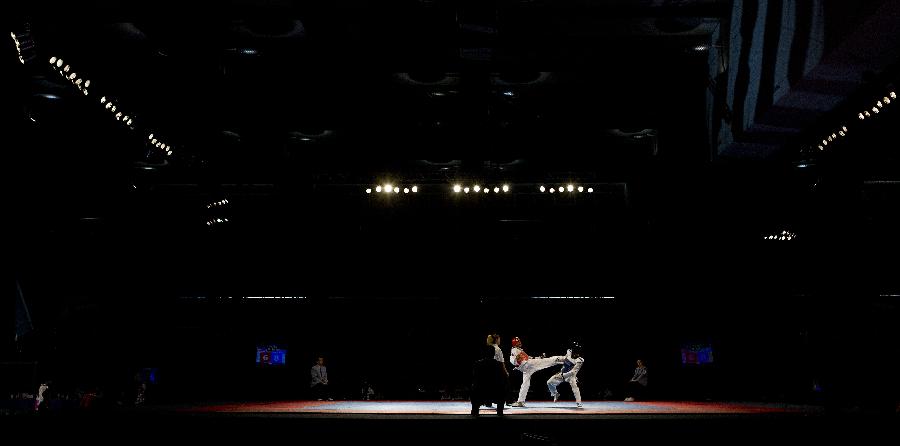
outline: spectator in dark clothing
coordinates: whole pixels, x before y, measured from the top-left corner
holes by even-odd
[[[638,359],[636,362],[636,366],[633,377],[628,381],[628,394],[625,400],[627,402],[631,402],[643,398],[646,394],[646,389],[648,384],[647,369],[642,360]]]
[[[471,414],[476,417],[479,416],[479,410],[481,405],[488,404],[496,404],[498,415],[503,415],[506,385],[505,387],[506,374],[503,368],[504,364],[497,362],[494,358],[495,354],[495,350],[493,346],[482,346],[480,358],[473,366],[473,381],[471,397],[471,403],[472,407]]]

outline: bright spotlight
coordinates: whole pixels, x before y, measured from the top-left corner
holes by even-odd
[[[545,186],[541,185],[539,188],[540,192],[545,192],[546,190]]]
[[[154,139],[150,139],[152,140],[150,141],[152,145],[156,145],[158,141],[157,139],[153,138]]]
[[[418,191],[418,190],[417,186],[413,186],[411,189],[411,190],[413,193],[417,193]]]
[[[71,67],[69,65],[65,65],[65,67],[63,67],[63,71],[64,73],[68,73],[69,72]]]
[[[365,191],[366,194],[371,194],[372,190],[371,188],[366,188]]]
[[[896,99],[897,97],[896,93],[893,91],[892,90],[889,94],[889,97],[892,99]]]
[[[49,59],[49,62],[51,65],[56,63],[57,59],[58,58],[54,56]]]
[[[490,191],[490,189],[486,187],[485,189],[484,187],[484,193],[489,193]]]
[[[575,187],[571,184],[568,184],[566,188],[568,192],[573,192],[574,188]]]
[[[385,184],[384,187],[385,192],[389,193],[393,191],[393,186],[389,184]]]
[[[107,102],[105,106],[105,109],[109,110],[112,106],[112,103],[111,102]]]
[[[100,103],[103,104],[105,104],[107,100],[105,96],[102,96],[100,99]]]
[[[503,192],[509,192],[509,186],[506,184],[505,183],[502,187]]]
[[[864,120],[865,119],[865,115],[864,117],[863,113],[859,113],[858,115],[858,119],[860,120]]]
[[[466,187],[463,189],[464,193],[469,193],[470,190],[469,187]]]
[[[549,192],[552,194],[553,193],[555,193],[555,189],[554,188],[550,188]]]
[[[500,189],[501,188],[495,187],[494,186],[494,191],[495,193],[499,193]]]
[[[88,88],[90,86],[91,82],[90,80],[85,80],[84,84],[84,88]]]
[[[121,112],[117,112],[115,115],[116,120],[121,120],[122,116],[122,114]]]
[[[838,132],[841,137],[845,136],[845,132],[842,130]]]
[[[846,126],[842,126],[842,131],[847,132],[848,132],[848,128]]]
[[[474,193],[475,192],[480,192],[481,189],[479,185],[478,186],[477,184],[473,186]]]
[[[561,185],[558,189],[559,192],[563,192],[564,190],[564,189]]]
[[[459,193],[462,189],[460,185],[455,185],[453,186],[453,190],[455,193]]]
[[[877,107],[873,107],[872,110],[872,112],[877,113],[875,114],[880,113],[880,111]]]
[[[400,188],[395,186],[393,189],[394,194],[395,193],[399,193],[400,192]]]
[[[578,188],[578,192],[580,192],[580,193],[584,191],[584,187],[583,186],[579,186]]]
[[[382,192],[382,188],[380,185],[376,187],[376,191],[377,193],[381,193]]]
[[[408,194],[409,192],[409,188],[404,188],[403,191],[404,193]]]
[[[588,188],[588,193],[592,193],[594,192],[593,188]]]
[[[884,105],[881,101],[877,101],[876,105],[878,108],[882,108]]]
[[[74,80],[77,77],[77,73],[73,72],[68,76],[69,81],[70,80]]]
[[[62,67],[64,63],[62,59],[57,59],[56,64],[57,67]]]

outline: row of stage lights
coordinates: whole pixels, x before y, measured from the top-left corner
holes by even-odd
[[[59,73],[58,74],[68,81],[86,96],[89,94],[88,89],[91,84],[90,80],[83,79],[77,75],[77,74],[70,65],[65,63],[63,59],[54,56],[49,59],[50,67]]]
[[[229,222],[229,218],[216,218],[208,220],[207,219],[206,225],[209,226],[213,226],[215,225]]]
[[[475,193],[483,193],[488,194],[492,191],[497,194],[501,193],[507,193],[511,190],[508,184],[504,184],[501,186],[494,186],[492,190],[491,187],[483,187],[478,184],[473,185],[472,187],[464,186],[459,184],[455,184],[452,189],[454,193],[463,193],[467,194],[470,193],[470,190]]]
[[[166,155],[171,156],[172,154],[171,146],[163,143],[162,141],[158,140],[154,134],[151,132],[148,136],[148,140],[150,141],[150,144],[166,153]]]
[[[858,113],[857,118],[861,121],[872,118],[876,115],[880,114],[882,110],[893,102],[897,100],[897,95],[895,91],[890,91],[887,95],[876,101],[870,109],[868,108]],[[829,144],[833,144],[838,142],[840,138],[845,137],[849,132],[847,125],[842,125],[839,129],[824,137],[817,145],[818,150],[824,151]]]
[[[100,97],[100,103],[104,105],[105,109],[111,113],[117,121],[122,122],[130,128],[132,128],[133,122],[133,118],[128,115],[126,115],[120,110],[121,106],[115,105],[113,100],[109,99],[105,96]]]
[[[27,35],[23,35],[23,41],[20,41],[18,37],[15,32],[10,32],[10,35],[14,43],[17,52],[18,58],[21,64],[25,64],[25,58],[23,55],[25,52],[33,49],[34,45],[30,38],[27,38]],[[29,57],[30,60],[32,57]]]
[[[542,185],[538,188],[541,193],[548,192],[552,194],[557,192],[562,193],[566,192],[573,193],[577,190],[578,193],[582,193],[586,191],[588,193],[593,193],[594,191],[592,187],[585,188],[585,187],[580,185],[576,186],[572,184],[568,184],[565,186],[560,186],[557,188],[550,186],[549,188]]]
[[[223,199],[218,201],[210,203],[205,207],[208,209],[216,208],[224,206],[228,204],[229,203],[228,199]]]
[[[395,193],[395,194],[400,193],[401,189],[400,186],[394,186],[391,184],[387,184],[383,185],[378,185],[373,188],[369,188],[365,189],[365,193],[370,194],[374,192],[377,193],[382,193],[386,194]],[[418,193],[418,186],[414,185],[410,187],[403,187],[402,191],[407,194],[412,193]]]
[[[762,238],[765,240],[772,240],[789,241],[794,239],[798,236],[794,233],[786,230],[779,233],[781,234],[769,235]]]
[[[864,120],[873,117],[873,114],[879,114],[883,108],[892,103],[892,101],[897,99],[896,92],[892,91],[885,96],[881,99],[876,101],[876,102],[871,109],[871,114],[868,108],[857,115],[859,120]]]
[[[91,85],[91,80],[79,77],[72,67],[61,58],[54,56],[49,59],[50,66],[86,96],[89,95],[89,88]],[[113,100],[105,96],[101,96],[100,103],[117,121],[121,122],[130,129],[134,130],[134,118],[121,110],[121,106],[116,104]],[[160,140],[151,132],[147,138],[152,146],[162,151],[168,156],[173,155],[172,146],[164,143]]]
[[[476,184],[471,186],[459,184],[454,184],[451,189],[454,194],[467,194],[471,193],[478,194],[489,194],[492,192],[496,194],[511,192],[511,187],[507,184],[498,185],[493,187]],[[585,187],[581,185],[568,184],[564,186],[562,185],[557,187],[553,186],[548,187],[541,184],[538,190],[542,193],[546,192],[553,193],[573,193],[577,191],[579,193],[594,193],[593,187]],[[401,187],[390,184],[386,184],[364,189],[366,194],[379,193],[390,194],[392,193],[397,194],[401,192]],[[402,187],[402,193],[418,193],[418,186]]]

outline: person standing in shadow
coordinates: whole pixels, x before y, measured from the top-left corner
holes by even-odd
[[[480,406],[491,403],[496,404],[497,415],[502,417],[504,409],[506,372],[504,364],[495,360],[495,349],[493,345],[481,346],[480,356],[473,366],[473,380],[471,396],[471,416],[479,417]]]

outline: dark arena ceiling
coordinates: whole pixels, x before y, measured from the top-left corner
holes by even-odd
[[[19,278],[59,277],[73,285],[101,276],[141,289],[202,292],[233,288],[288,292],[312,288],[376,293],[457,292],[487,281],[494,292],[570,288],[595,291],[741,283],[743,287],[783,286],[801,293],[840,284],[862,284],[880,293],[896,289],[900,191],[900,152],[897,140],[900,39],[900,4],[890,1],[607,0],[349,1],[233,1],[197,6],[175,1],[60,3],[33,1],[12,11],[2,49],[3,71],[9,75],[3,104],[13,189],[10,226]]]

